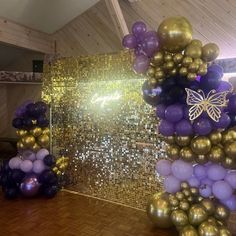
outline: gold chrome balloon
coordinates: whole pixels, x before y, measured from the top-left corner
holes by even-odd
[[[198,196],[199,193],[198,188],[194,187],[192,187],[189,189],[192,196]]]
[[[171,207],[168,200],[168,195],[163,193],[157,193],[153,195],[149,202],[147,206],[147,214],[148,216],[155,225],[160,228],[168,228],[173,226],[173,224],[170,217],[171,213]]]
[[[175,140],[174,136],[167,136],[163,138],[166,143],[171,144],[175,144]]]
[[[50,134],[50,129],[49,128],[45,128],[42,130],[42,134],[45,134],[49,136]]]
[[[182,76],[186,76],[188,73],[188,69],[185,67],[181,67],[179,71],[179,74]]]
[[[188,182],[184,182],[186,181],[180,183],[182,184],[180,185],[182,190],[184,189],[188,189],[189,187],[189,186]]]
[[[39,151],[41,148],[36,142],[30,149],[35,152]]]
[[[218,46],[214,43],[209,43],[205,45],[202,48],[202,59],[207,62],[213,61],[214,60],[218,57],[219,53],[219,51],[220,51]]]
[[[219,229],[219,235],[222,236],[231,236],[232,235],[230,231],[228,230],[230,229],[226,229],[228,228],[224,226],[220,226]]]
[[[162,52],[156,52],[158,53],[154,54],[152,62],[156,65],[161,65],[163,62],[164,56]]]
[[[215,212],[215,205],[212,200],[208,199],[203,199],[201,202],[201,204],[205,209],[208,214],[209,215],[213,215]]]
[[[182,200],[186,197],[185,196],[183,192],[176,192],[175,196],[176,196],[177,199],[181,201]]]
[[[203,136],[198,136],[200,137],[197,137],[193,139],[192,139],[191,143],[191,147],[194,153],[201,155],[205,155],[206,154],[210,151],[211,147],[211,143],[209,139],[208,138]]]
[[[236,141],[234,142],[225,144],[225,145],[224,149],[227,156],[231,158],[235,158],[236,156]]]
[[[188,217],[184,211],[179,209],[178,210],[174,210],[171,214],[171,219],[174,225],[177,226],[184,226],[188,224]]]
[[[176,52],[180,52],[191,42],[192,38],[192,27],[188,20],[186,18],[182,17],[171,17],[166,19],[159,25],[158,32],[158,37],[160,41],[161,45],[163,49],[169,52],[175,53]]]
[[[194,160],[196,155],[195,155],[190,147],[183,147],[180,151],[179,155],[181,159],[185,160],[183,161],[192,162]]]
[[[199,164],[206,164],[208,161],[208,159],[206,155],[198,155],[195,157],[195,161]]]
[[[232,143],[232,142],[236,141],[236,131],[231,129],[232,130],[230,130],[223,132],[222,139],[222,143],[224,144],[228,143]]]
[[[185,55],[195,59],[200,58],[202,54],[202,50],[201,47],[200,47],[196,45],[194,45],[191,43],[190,45],[186,47],[185,51]]]
[[[35,145],[35,137],[32,135],[25,135],[25,136],[21,138],[23,139],[21,139],[23,144],[26,148],[30,148],[33,147],[34,143]]]
[[[34,127],[34,128],[30,130],[30,134],[34,136],[35,137],[37,137],[41,135],[42,133],[43,132],[41,127]]]
[[[190,57],[186,56],[183,58],[182,64],[183,66],[188,67],[193,61],[194,60]]]
[[[197,72],[199,68],[199,64],[198,64],[194,62],[190,64],[188,68],[188,71],[193,73],[197,73]]]
[[[225,221],[229,218],[230,212],[228,208],[220,204],[218,204],[215,209],[215,215],[214,215],[216,219],[220,220]]]
[[[208,160],[216,163],[219,163],[224,160],[224,156],[225,156],[223,149],[219,146],[213,146],[208,154]]]
[[[179,207],[181,210],[188,211],[190,207],[190,205],[188,201],[184,200],[179,203]]]
[[[190,44],[190,45],[197,46],[201,48],[202,46],[202,42],[201,41],[197,39],[193,39]]]
[[[179,147],[176,145],[169,145],[167,148],[166,152],[168,157],[174,160],[178,159],[179,157]]]
[[[176,64],[177,64],[181,63],[183,59],[183,55],[180,53],[178,53],[174,55],[173,60]]]
[[[21,137],[21,138],[25,136],[27,133],[28,135],[28,131],[23,129],[20,129],[16,131],[17,136]]]
[[[192,206],[191,207],[189,211],[189,215],[188,216],[190,224],[194,225],[195,226],[196,226],[200,224],[207,219],[208,215],[207,212],[203,206],[199,204],[196,204]]]
[[[191,72],[187,74],[187,78],[189,81],[193,81],[196,80],[197,76],[197,74],[195,73],[191,73]]]
[[[190,225],[186,225],[188,226],[183,227],[181,230],[179,235],[182,236],[198,236],[197,230],[192,226]]]
[[[206,221],[202,223],[201,224],[198,229],[198,232],[199,236],[221,236],[219,235],[219,231],[217,227],[218,226],[216,226],[210,222]]]
[[[17,148],[18,150],[22,150],[26,148],[24,144],[23,144],[21,140],[20,139],[17,143]]]
[[[222,135],[221,132],[217,131],[213,131],[209,136],[209,138],[212,144],[215,145],[219,144],[220,143],[222,139]]]
[[[176,144],[178,144],[180,146],[188,146],[189,145],[191,141],[191,137],[189,136],[176,136],[175,139]]]
[[[222,163],[222,164],[225,168],[232,169],[236,169],[236,160],[232,158],[228,157],[225,157],[225,158]]]
[[[48,135],[43,134],[41,135],[37,138],[37,140],[38,144],[42,146],[43,147],[48,147],[49,146],[49,142],[50,140]]]
[[[147,71],[146,73],[148,75],[146,76],[153,77],[155,76],[155,71],[156,71],[154,67],[150,66]]]

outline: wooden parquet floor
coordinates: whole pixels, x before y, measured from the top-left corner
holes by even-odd
[[[11,201],[5,200],[1,193],[0,200],[0,236],[158,236],[156,235],[165,236],[174,236],[178,234],[173,230],[162,230],[153,228],[146,216],[145,212],[94,199],[66,192],[60,192],[55,198],[51,199],[38,198],[32,199],[19,199]]]

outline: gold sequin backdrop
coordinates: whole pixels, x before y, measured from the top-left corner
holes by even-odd
[[[143,209],[146,205],[149,196],[160,189],[160,180],[155,173],[155,165],[157,159],[165,156],[164,147],[156,131],[157,123],[154,110],[142,100],[141,89],[144,78],[134,74],[131,68],[132,55],[125,50],[119,53],[84,57],[61,59],[45,69],[43,88],[43,99],[51,103],[52,113],[52,141],[53,153],[57,156],[63,155],[70,158],[70,164],[66,174],[69,184],[68,188],[81,193]]]

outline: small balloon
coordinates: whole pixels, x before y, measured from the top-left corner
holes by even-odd
[[[21,193],[25,196],[28,197],[32,197],[38,194],[40,186],[40,183],[39,183],[36,175],[35,174],[31,174],[27,176],[26,176],[20,186]]]
[[[202,49],[202,59],[206,61],[207,62],[213,61],[214,60],[218,57],[219,53],[219,51],[220,51],[218,46],[214,43],[209,43],[205,45],[204,45]]]

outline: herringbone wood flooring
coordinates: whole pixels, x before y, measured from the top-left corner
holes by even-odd
[[[55,198],[51,199],[38,198],[32,199],[19,199],[11,201],[5,200],[1,193],[0,200],[0,236],[73,236],[159,236],[177,235],[178,234],[174,231],[159,230],[152,227],[144,212],[139,211],[110,203],[65,192],[60,192]]]

